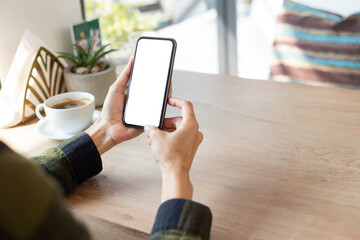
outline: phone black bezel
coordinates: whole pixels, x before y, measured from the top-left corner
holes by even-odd
[[[169,65],[168,73],[167,78],[166,87],[164,95],[162,108],[160,120],[158,128],[162,128],[166,112],[167,101],[169,92],[170,86],[173,70],[174,61],[176,52],[177,44],[176,40],[171,38],[155,37],[142,36],[137,40],[136,45],[130,76],[128,91],[125,104],[123,119],[123,124],[127,127],[135,128],[144,129],[144,126],[127,123],[126,123],[125,119],[127,106],[128,98],[130,94],[132,77],[133,69],[135,65],[136,59],[136,55],[138,44],[138,43],[141,39],[162,40],[171,41],[173,45],[172,48],[171,57]]]

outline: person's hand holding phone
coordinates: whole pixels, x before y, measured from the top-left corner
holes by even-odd
[[[124,108],[126,99],[125,89],[128,82],[129,82],[133,60],[134,59],[130,58],[129,62],[116,81],[111,86],[105,100],[100,117],[98,119],[86,132],[87,132],[94,142],[100,153],[102,154],[116,145],[122,142],[133,138],[141,134],[144,131],[141,129],[129,128],[125,127],[122,121],[124,112]]]
[[[191,102],[177,98],[170,98],[168,101],[169,105],[176,107],[182,110],[182,117],[178,117],[165,119],[163,129],[161,130],[153,126],[146,126],[145,129],[152,151],[155,161],[159,163],[161,169],[163,182],[162,187],[162,202],[174,198],[192,199],[193,189],[189,176],[189,172],[196,152],[203,138],[203,134],[199,131],[199,127]]]

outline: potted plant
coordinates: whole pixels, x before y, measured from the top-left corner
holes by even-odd
[[[88,48],[84,50],[83,48],[75,44],[74,43],[75,54],[72,54],[64,52],[60,52],[58,58],[63,58],[71,62],[74,65],[67,67],[64,71],[64,75],[67,91],[78,91],[89,92],[95,96],[95,106],[102,106],[109,88],[116,79],[116,73],[114,64],[108,61],[103,60],[104,57],[111,52],[116,51],[115,49],[105,50],[109,44],[105,45],[96,51],[93,51],[93,44],[90,44]]]
[[[85,1],[86,14],[87,18],[91,19],[100,18],[100,26],[102,38],[114,44],[112,45],[117,48],[123,48],[131,34],[135,32],[152,31],[158,27],[159,22],[159,18],[152,14],[141,14],[137,4],[132,3],[130,4],[131,1],[126,1],[127,3],[123,1],[109,1],[111,3],[106,3],[107,1],[99,0],[95,0],[91,1]]]

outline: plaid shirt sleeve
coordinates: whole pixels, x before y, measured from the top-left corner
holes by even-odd
[[[32,158],[32,161],[41,166],[43,170],[9,149],[6,145],[0,142],[0,239],[90,239],[91,237],[85,226],[74,218],[62,201],[63,192],[70,193],[76,186],[102,171],[102,164],[100,156],[95,145],[87,134],[81,133],[53,148],[49,149],[39,156]],[[162,204],[159,208],[151,236],[151,240],[160,239],[183,239],[196,240],[201,239],[205,240],[209,239],[211,220],[211,211],[205,206],[192,201],[181,199],[172,199]]]
[[[102,162],[98,151],[90,136],[85,133],[81,133],[61,143],[56,147],[49,149],[39,156],[32,158],[33,161],[45,169],[48,173],[54,177],[62,187],[66,194],[70,193],[75,187],[91,177],[96,175],[102,171]]]
[[[165,240],[169,239],[176,240],[180,240],[184,239],[189,240],[208,240],[210,237],[210,231],[212,219],[212,215],[209,208],[199,203],[190,200],[180,199],[171,199],[161,204],[159,208],[150,238],[152,240]]]

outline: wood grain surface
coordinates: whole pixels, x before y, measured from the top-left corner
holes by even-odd
[[[84,222],[90,232],[93,239],[111,240],[115,239],[128,240],[148,240],[150,235],[133,229],[132,229],[101,219],[97,217],[88,215],[83,213],[79,211],[73,211],[77,218]]]
[[[360,92],[355,90],[313,87],[290,83],[281,83],[266,81],[247,80],[234,77],[175,71],[173,79],[173,96],[184,98],[193,102],[204,140],[196,155],[191,173],[191,177],[194,187],[194,200],[209,206],[213,214],[213,223],[211,235],[212,240],[235,239],[360,239]],[[119,225],[146,233],[150,233],[160,201],[161,183],[160,170],[153,160],[145,136],[141,135],[137,138],[119,145],[103,155],[103,171],[77,188],[66,200],[69,206],[85,220],[93,217],[115,225]],[[0,130],[0,139],[6,142],[14,149],[28,156],[40,153],[57,142],[45,138],[35,133],[35,122],[8,129]],[[173,116],[179,114],[177,110],[168,107],[167,116]],[[114,240],[117,234],[114,230]]]

